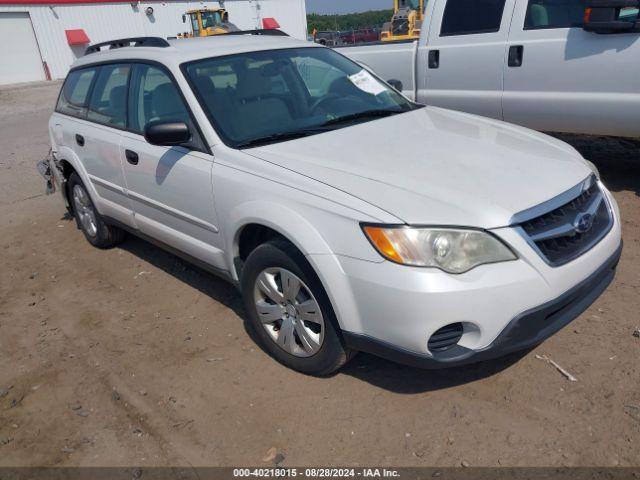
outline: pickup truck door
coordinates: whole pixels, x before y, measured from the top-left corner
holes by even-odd
[[[123,162],[128,195],[132,203],[136,224],[142,233],[214,267],[223,269],[225,264],[214,205],[212,174],[213,168],[213,157],[208,151],[187,105],[172,77],[164,68],[154,64],[136,63],[132,72],[128,98],[128,131],[123,132],[120,146]],[[151,122],[177,122],[186,122],[192,133],[190,144],[183,146],[159,146],[148,143],[143,136],[144,126]]]
[[[421,46],[419,53],[418,76],[422,84],[418,86],[418,101],[427,104],[502,119],[503,68],[505,61],[505,48],[515,0],[437,0],[431,12],[429,31],[426,46]]]
[[[638,60],[640,56],[640,33],[598,34],[582,30],[585,0],[520,0],[517,4],[514,14],[508,44],[513,59],[505,67],[505,90],[503,104],[504,120],[540,130],[551,131],[636,136],[640,135],[640,83],[638,73]],[[520,53],[520,62],[515,58],[517,49]]]

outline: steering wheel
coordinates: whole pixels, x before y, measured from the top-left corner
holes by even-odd
[[[328,94],[322,97],[317,100],[310,106],[310,110],[312,113],[322,105],[326,102],[336,100],[341,98],[338,94],[334,93],[328,93]]]

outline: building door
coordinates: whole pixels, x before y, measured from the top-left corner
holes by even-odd
[[[29,14],[25,12],[12,12],[8,13],[0,13],[0,31],[3,39],[0,43],[0,84],[7,84],[42,80],[46,79],[40,54]]]

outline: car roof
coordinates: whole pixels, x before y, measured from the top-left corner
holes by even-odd
[[[96,63],[130,60],[151,60],[172,67],[176,67],[185,62],[220,56],[258,51],[305,47],[312,48],[324,48],[317,44],[296,39],[288,36],[272,35],[242,35],[234,34],[232,35],[218,35],[206,37],[198,37],[182,39],[169,39],[167,47],[136,46],[120,47],[113,50],[103,46],[104,50],[86,55],[78,59],[72,64],[72,69]]]

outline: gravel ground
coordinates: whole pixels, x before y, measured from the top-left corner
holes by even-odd
[[[512,466],[640,466],[640,339],[632,334],[640,325],[640,143],[606,138],[564,137],[596,163],[623,210],[625,248],[616,280],[609,290],[576,321],[532,352],[474,366],[444,371],[415,370],[362,354],[337,375],[327,379],[310,378],[282,368],[259,349],[244,329],[240,297],[232,287],[141,240],[129,238],[121,247],[102,252],[91,247],[67,217],[58,197],[45,197],[35,164],[48,150],[47,120],[59,88],[58,82],[0,89],[0,251],[3,259],[0,280],[0,466],[35,465],[60,466],[279,465]],[[547,355],[579,379],[571,383],[550,365],[534,355]]]

